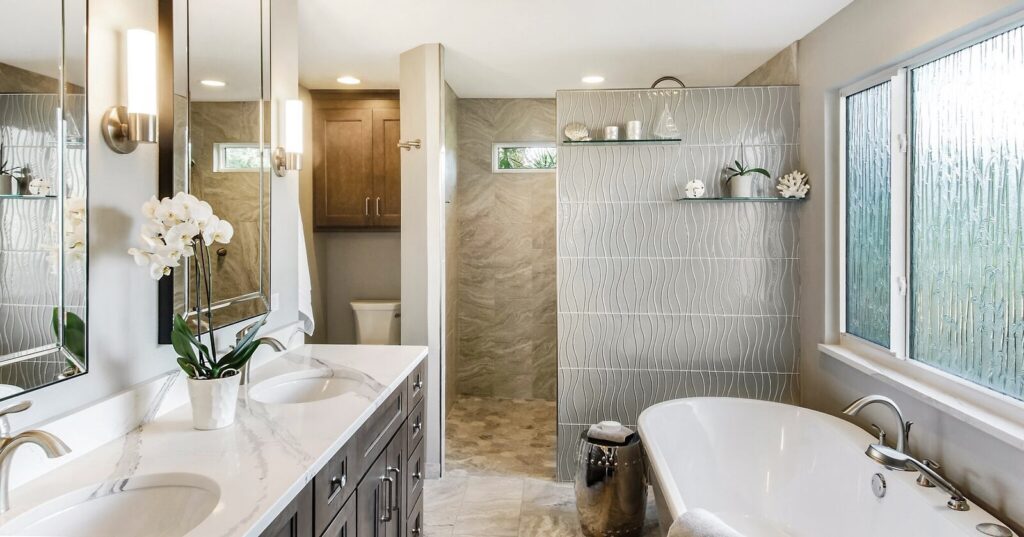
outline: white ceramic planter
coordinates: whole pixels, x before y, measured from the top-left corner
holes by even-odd
[[[731,197],[740,198],[747,198],[752,197],[752,182],[753,178],[750,176],[736,176],[729,180]]]
[[[231,425],[235,419],[241,375],[235,375],[225,378],[204,380],[188,379],[188,389],[191,401],[194,428],[200,430],[209,430],[220,429]]]
[[[0,177],[0,195],[9,195],[14,193],[14,185],[13,187],[14,180],[13,176],[9,174],[2,174]]]

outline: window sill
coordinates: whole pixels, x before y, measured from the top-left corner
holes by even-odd
[[[1024,403],[977,386],[969,382],[916,361],[888,357],[873,356],[870,350],[855,349],[852,345],[818,344],[819,351],[934,408],[968,424],[1020,450],[1024,450]]]

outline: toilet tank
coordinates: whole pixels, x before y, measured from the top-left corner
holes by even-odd
[[[357,344],[385,344],[396,345],[400,344],[400,302],[396,300],[357,300],[350,303],[354,312],[356,340]]]

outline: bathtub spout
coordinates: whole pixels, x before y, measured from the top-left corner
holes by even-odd
[[[879,395],[869,395],[856,400],[843,410],[844,414],[851,416],[857,415],[862,409],[869,405],[877,403],[889,408],[893,413],[899,425],[899,432],[897,439],[896,451],[903,454],[908,454],[908,439],[911,423],[906,422],[901,411],[894,401],[887,397]]]

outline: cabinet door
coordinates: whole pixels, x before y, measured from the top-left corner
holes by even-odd
[[[394,485],[388,482],[386,452],[380,455],[369,468],[359,485],[356,492],[357,508],[357,537],[385,537],[388,523],[388,510],[393,500]]]
[[[357,498],[354,494],[344,506],[330,524],[319,537],[356,537],[357,517]]]
[[[374,214],[377,227],[399,229],[401,221],[401,150],[397,147],[400,140],[400,111],[396,109],[373,109],[373,120]]]
[[[314,116],[314,222],[317,228],[323,229],[353,227],[370,227],[374,221],[373,164],[373,123],[371,110],[344,109],[340,110],[317,110]]]
[[[296,498],[292,500],[280,515],[261,533],[261,537],[313,537],[313,508],[312,501],[313,493],[311,484],[305,487]]]
[[[386,533],[386,537],[399,537],[403,535],[406,509],[405,507],[407,499],[406,495],[405,476],[407,453],[405,447],[405,436],[400,432],[391,441],[386,451],[387,463],[386,470],[389,476],[395,480],[394,487],[394,499],[391,505],[391,514]]]

